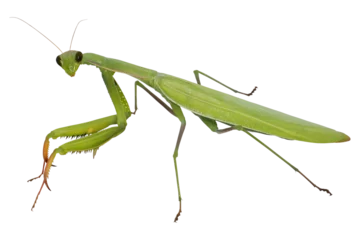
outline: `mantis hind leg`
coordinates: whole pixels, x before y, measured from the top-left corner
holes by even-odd
[[[258,139],[253,135],[249,132],[257,132],[252,130],[251,130],[244,128],[241,126],[235,126],[235,125],[228,128],[218,130],[217,124],[215,120],[211,119],[195,114],[196,115],[214,132],[220,133],[219,134],[228,132],[234,130],[238,130],[243,131],[255,140],[266,148],[283,161],[293,169],[297,172],[299,173],[316,188],[320,191],[322,191],[327,192],[331,197],[332,193],[327,189],[320,188],[316,185],[294,166],[283,158],[273,150]],[[256,133],[259,133],[263,134],[265,133],[258,132]]]
[[[241,126],[227,126],[223,128],[220,128],[217,121],[201,116],[195,114],[206,127],[213,133],[218,135],[222,135],[227,134],[234,131],[239,131],[246,135],[276,157],[281,161],[287,165],[301,176],[315,188],[318,190],[323,192],[329,196],[332,196],[333,194],[330,189],[321,187],[313,181],[312,181],[310,177],[297,166],[268,144],[266,143],[260,138],[255,134],[246,129]],[[202,84],[200,80],[199,75],[209,78],[223,86],[224,83],[216,79],[207,73],[196,69],[194,69],[193,74],[195,71],[195,79],[198,84]],[[244,95],[248,97],[256,91],[257,87],[255,86],[251,92],[247,94],[239,94]],[[233,91],[233,88],[227,86],[229,90]]]
[[[179,210],[174,220],[175,223],[178,219],[182,211],[181,210],[181,199],[182,201],[180,190],[179,182],[179,178],[176,159],[178,155],[178,152],[183,133],[184,133],[185,128],[186,124],[186,121],[181,109],[178,105],[172,102],[167,99],[171,106],[171,108],[160,99],[144,86],[141,82],[137,81],[135,83],[135,110],[133,114],[135,114],[138,108],[137,107],[137,88],[138,86],[142,88],[144,90],[151,96],[170,113],[175,116],[180,120],[181,124],[179,132],[178,137],[173,155],[175,169],[177,185],[178,192],[179,206]]]
[[[236,93],[238,93],[248,96],[250,96],[256,91],[257,87],[254,88],[250,93],[246,93],[240,92],[224,84],[208,75],[200,71],[196,70],[194,70],[195,77],[198,84],[201,85],[200,81],[200,77],[199,74],[200,74],[207,77],[212,80],[225,87]]]
[[[330,197],[333,195],[333,194],[330,189],[319,186],[319,185],[312,181],[310,177],[297,166],[290,161],[268,144],[266,143],[260,138],[255,134],[247,130],[241,126],[235,126],[236,130],[243,133],[253,140],[262,147],[269,152],[279,159],[284,163],[287,165],[301,176],[315,188],[320,191],[323,192]]]
[[[78,153],[85,152],[94,151],[94,157],[98,148],[107,142],[111,139],[117,136],[123,132],[125,128],[116,127],[112,127],[102,131],[98,132],[86,137],[74,140],[70,142],[66,143],[55,149],[48,159],[47,158],[46,165],[44,171],[44,179],[42,184],[40,190],[37,195],[34,203],[31,210],[34,208],[38,198],[44,185],[45,184],[50,191],[47,181],[51,167],[55,158],[56,154],[64,155],[69,152],[73,153],[77,152]]]

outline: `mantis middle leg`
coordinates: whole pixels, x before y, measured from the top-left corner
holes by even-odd
[[[126,122],[127,118],[131,115],[127,101],[120,88],[113,77],[114,72],[101,69],[103,79],[115,108],[117,115],[97,120],[91,122],[63,128],[54,133],[54,131],[48,135],[45,141],[43,153],[44,157],[44,165],[43,169],[44,179],[39,192],[32,207],[32,210],[34,208],[40,193],[44,185],[45,184],[50,191],[47,181],[51,167],[57,153],[64,155],[70,152],[78,152],[97,151],[97,149],[111,139],[122,133],[126,128],[127,123]],[[65,134],[73,133],[73,135],[81,135],[93,133],[92,135],[66,143],[55,149],[49,158],[47,158],[47,154],[49,143],[48,139],[62,133]],[[114,123],[118,125],[117,127],[113,127],[102,131],[99,131]],[[87,133],[84,133],[85,129]]]
[[[192,72],[193,76],[194,77],[197,84],[201,84],[200,76],[206,77],[207,78],[211,81],[231,91],[235,94],[239,94],[241,96],[245,96],[249,97],[253,95],[259,87],[258,86],[254,86],[249,93],[241,93],[239,89],[233,88],[223,81],[221,81],[215,78],[208,73],[195,68]],[[134,103],[135,108],[135,112],[139,112],[139,87],[143,89],[150,94],[146,89],[149,89],[149,85],[148,87],[147,85],[145,89],[135,82],[134,83],[134,87],[135,105]]]
[[[200,71],[196,70],[194,70],[195,77],[198,84],[201,85],[200,80],[199,74],[203,74],[202,75],[207,77],[212,80],[225,87],[236,93],[239,93],[247,96],[251,96],[255,91],[257,88],[256,86],[251,92],[247,94],[247,93],[240,92],[224,84],[208,75]]]
[[[171,108],[155,95],[149,90],[141,83],[138,81],[136,82],[135,83],[135,113],[137,109],[137,86],[141,87],[142,88],[159,103],[168,111],[173,115],[177,117],[180,120],[181,124],[179,132],[178,137],[173,155],[175,169],[177,185],[178,192],[179,206],[179,210],[174,220],[174,222],[176,222],[181,213],[181,199],[182,201],[180,190],[179,182],[179,178],[176,159],[178,155],[178,152],[183,133],[184,133],[186,122],[185,118],[180,107],[174,103],[168,100],[171,106]]]

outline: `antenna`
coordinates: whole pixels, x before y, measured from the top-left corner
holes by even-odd
[[[8,18],[11,19],[17,19],[21,22],[28,26],[35,32],[45,39],[46,40],[48,40],[51,45],[56,48],[57,51],[61,53],[65,51],[59,46],[61,45],[58,44],[44,33],[40,32],[40,30],[36,27],[24,19],[25,18],[14,16],[12,16]]]
[[[72,37],[69,50],[71,50],[72,43],[75,33],[80,22],[87,20],[88,19],[84,19],[80,21],[79,20],[78,24],[77,24]]]

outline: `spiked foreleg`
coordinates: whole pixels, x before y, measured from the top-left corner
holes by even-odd
[[[47,133],[42,143],[42,158],[41,169],[39,174],[28,179],[26,182],[30,183],[40,178],[44,171],[44,168],[49,157],[49,153],[51,148],[51,140],[56,140],[61,139],[70,140],[84,137],[91,134],[102,130],[111,126],[116,125],[117,117],[113,114],[111,114],[106,116],[90,120],[89,121],[81,122],[52,129],[51,131]]]
[[[44,153],[44,160],[46,163],[45,169],[43,170],[44,176],[44,180],[32,208],[33,209],[44,184],[50,189],[47,183],[47,179],[49,175],[50,169],[57,153],[63,155],[69,152],[78,152],[95,151],[94,155],[99,147],[104,144],[112,138],[122,133],[126,128],[126,120],[131,114],[127,101],[120,88],[113,77],[114,73],[110,71],[100,68],[104,82],[114,105],[117,115],[97,120],[91,122],[63,128],[55,130],[48,135],[45,141],[43,153]],[[58,148],[54,150],[49,159],[47,159],[47,153],[49,144],[48,141],[49,138],[55,138],[69,135],[70,132],[72,136],[84,136],[88,134],[92,135],[79,139],[78,139],[62,145]],[[100,130],[110,125],[115,123],[119,126],[100,131]]]
[[[102,147],[106,144],[110,142],[115,138],[124,133],[127,129],[127,124],[119,124],[107,128],[82,138],[76,139],[60,144],[51,151],[51,153],[46,162],[41,177],[40,185],[32,204],[31,209],[33,211],[35,210],[36,206],[40,199],[41,194],[44,189],[44,187],[48,184],[50,176],[52,166],[55,162],[58,156],[64,156],[70,153],[85,152],[91,152],[96,150]]]

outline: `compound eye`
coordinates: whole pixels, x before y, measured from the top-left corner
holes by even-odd
[[[75,58],[75,59],[77,62],[81,62],[83,57],[83,54],[81,52],[77,52]]]
[[[62,62],[60,56],[57,56],[56,61],[59,66],[62,66]]]

